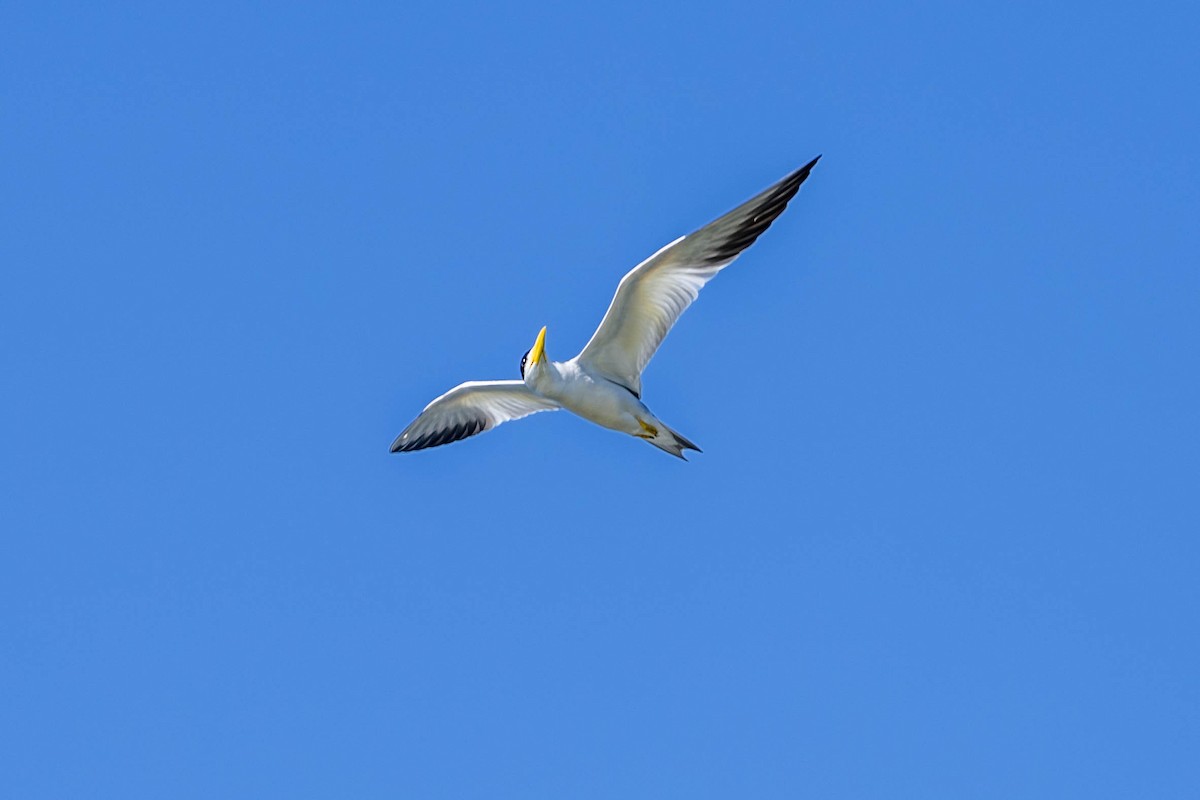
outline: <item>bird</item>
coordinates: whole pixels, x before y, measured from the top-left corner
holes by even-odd
[[[711,279],[740,256],[782,213],[822,156],[818,157],[712,222],[664,246],[624,275],[598,328],[578,355],[565,362],[550,361],[545,351],[546,327],[541,327],[531,349],[520,359],[520,380],[467,381],[433,400],[392,443],[392,453],[416,451],[462,440],[535,413],[563,409],[604,427],[636,437],[686,462],[685,450],[701,451],[697,445],[661,421],[642,401],[642,373],[675,323]]]

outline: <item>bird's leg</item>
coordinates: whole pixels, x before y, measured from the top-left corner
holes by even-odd
[[[659,431],[652,425],[651,425],[639,417],[635,416],[635,418],[644,432],[643,434],[635,434],[636,437],[647,439],[653,439],[657,437]]]

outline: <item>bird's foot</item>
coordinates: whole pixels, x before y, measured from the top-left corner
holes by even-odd
[[[640,438],[651,439],[658,437],[658,432],[657,428],[638,417],[634,416],[644,433],[642,434],[634,434]]]

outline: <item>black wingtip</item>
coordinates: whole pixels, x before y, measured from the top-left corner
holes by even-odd
[[[801,183],[806,179],[813,168],[817,163],[821,159],[822,155],[818,155],[805,165],[799,169],[791,176],[793,179],[798,178]]]

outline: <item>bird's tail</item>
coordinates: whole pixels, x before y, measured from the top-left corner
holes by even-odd
[[[661,427],[657,435],[653,438],[647,438],[646,441],[662,450],[686,461],[687,459],[682,453],[686,450],[693,450],[697,452],[702,452],[700,448],[684,436],[660,423]]]

